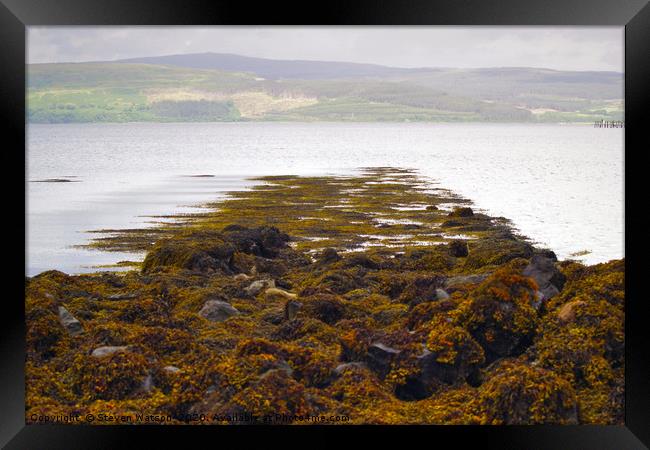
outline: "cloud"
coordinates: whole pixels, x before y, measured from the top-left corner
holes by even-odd
[[[233,26],[211,27],[28,27],[28,58],[29,63],[95,61],[170,54],[207,52],[230,53],[277,59],[299,59],[362,62],[401,67],[502,67],[512,66],[541,67],[563,70],[600,70],[623,71],[623,51],[624,31],[622,27],[341,27],[247,27]]]

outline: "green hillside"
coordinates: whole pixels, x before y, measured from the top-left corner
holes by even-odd
[[[192,121],[407,121],[584,122],[622,119],[621,77],[606,73],[557,72],[534,69],[436,69],[370,77],[351,77],[340,79],[266,79],[258,74],[151,64],[107,63],[41,64],[28,65],[27,120],[34,123],[159,121],[163,122]]]

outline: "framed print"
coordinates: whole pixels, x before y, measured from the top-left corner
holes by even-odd
[[[2,444],[9,448],[108,448],[182,444],[197,432],[210,439],[235,438],[245,447],[256,434],[320,445],[336,445],[339,433],[402,439],[402,433],[432,442],[444,433],[464,446],[476,439],[491,448],[647,448],[649,441],[647,314],[643,294],[643,210],[644,164],[650,7],[642,1],[609,2],[360,2],[306,9],[228,2],[2,1],[2,59],[3,125],[7,138],[7,199],[18,199],[18,226],[8,213],[12,244],[22,228],[24,249],[7,252],[9,294],[4,302]],[[25,197],[13,193],[21,182]]]

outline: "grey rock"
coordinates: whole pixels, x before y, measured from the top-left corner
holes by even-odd
[[[76,335],[83,332],[83,328],[80,322],[63,306],[59,306],[58,313],[59,311],[59,319],[64,328],[72,335]]]
[[[205,319],[215,322],[220,322],[224,321],[230,317],[241,314],[238,310],[228,303],[220,300],[209,300],[204,305],[198,314]]]
[[[162,369],[163,371],[168,373],[173,374],[180,372],[180,370],[178,367],[169,365],[171,366],[166,366]]]
[[[145,378],[142,383],[141,388],[142,391],[147,393],[151,391],[154,385],[153,382],[153,378],[151,374],[148,374]]]
[[[390,370],[392,362],[401,352],[401,351],[378,342],[370,345],[366,357],[366,362],[369,368],[378,374],[382,378],[386,376]]]
[[[98,358],[102,358],[113,354],[119,352],[124,352],[128,351],[128,346],[102,346],[102,347],[95,348],[91,354],[92,357]]]
[[[339,376],[343,374],[347,369],[353,369],[357,368],[360,369],[364,369],[367,367],[364,363],[360,362],[347,362],[349,363],[344,363],[339,365],[334,369],[334,373]]]
[[[298,312],[298,311],[303,305],[299,302],[294,300],[290,300],[286,302],[284,309],[284,319],[287,320],[293,320],[296,316]]]
[[[285,319],[285,312],[284,308],[277,308],[269,311],[262,316],[262,320],[263,320],[274,325],[278,325],[282,323]]]
[[[450,296],[446,291],[440,288],[437,288],[436,291],[436,299],[439,300],[444,300],[449,298]]]
[[[124,300],[129,300],[137,298],[137,294],[133,293],[129,293],[125,294],[113,294],[106,297],[109,300],[117,301]]]
[[[257,296],[261,292],[269,288],[275,288],[275,284],[274,280],[266,279],[264,280],[259,280],[255,281],[248,286],[245,290],[246,293],[251,296]]]
[[[523,270],[522,274],[534,279],[538,286],[540,291],[543,296],[543,300],[547,300],[553,297],[559,293],[563,287],[566,280],[565,276],[557,269],[554,259],[543,255],[534,255],[527,267]]]

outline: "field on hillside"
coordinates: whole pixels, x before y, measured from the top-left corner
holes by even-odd
[[[121,63],[74,63],[28,65],[27,120],[33,123],[157,121],[162,122],[267,120],[308,121],[408,121],[585,122],[623,119],[623,101],[616,96],[620,86],[615,79],[604,76],[593,81],[581,82],[568,76],[561,78],[530,74],[535,69],[521,69],[513,74],[504,69],[500,72],[460,71],[446,70],[378,78],[322,79],[285,79],[269,80],[254,74],[147,64]]]

